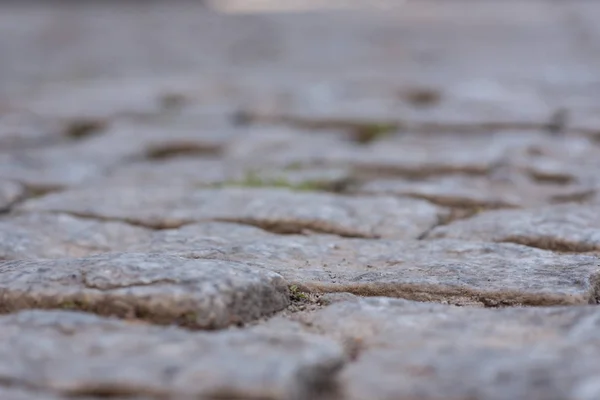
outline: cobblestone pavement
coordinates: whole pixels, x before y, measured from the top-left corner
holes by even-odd
[[[8,2],[0,7],[0,396],[7,400],[61,399],[478,400],[600,400],[600,212],[600,4],[596,1],[405,1],[383,10],[218,14],[192,2],[75,4],[70,2],[21,6]]]

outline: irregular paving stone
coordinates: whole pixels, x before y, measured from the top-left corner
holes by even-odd
[[[594,187],[572,184],[566,185],[558,184],[533,182],[525,176],[506,179],[495,179],[491,177],[478,177],[459,175],[436,177],[424,180],[410,180],[388,179],[372,180],[365,183],[353,191],[360,194],[398,195],[424,199],[436,204],[445,206],[475,208],[479,207],[490,208],[509,208],[533,206],[578,200],[590,198],[595,192]]]
[[[99,253],[113,252],[150,239],[152,232],[144,228],[132,226],[122,222],[110,221],[106,222],[95,220],[79,218],[64,214],[27,213],[27,214],[11,216],[0,220],[0,259],[24,259],[82,257]]]
[[[165,186],[115,187],[89,187],[53,194],[26,202],[22,205],[21,210],[66,212],[81,216],[128,221],[150,227],[165,228],[178,227],[186,223],[208,221],[223,221],[249,224],[280,233],[299,233],[310,231],[354,237],[372,237],[417,238],[447,215],[447,211],[422,200],[385,197],[374,197],[356,198],[324,193],[313,193],[279,189],[233,188],[193,190],[185,186]]]
[[[205,399],[226,398],[298,400],[321,397],[324,387],[334,381],[345,360],[341,347],[333,340],[306,333],[277,334],[264,332],[236,331],[194,333],[175,328],[167,328],[129,323],[76,312],[56,311],[27,311],[0,317],[0,337],[11,346],[3,346],[0,359],[0,376],[6,385],[31,388],[59,396],[83,398],[99,397],[144,399],[148,398]]]
[[[600,250],[600,205],[594,204],[587,205],[571,204],[563,204],[533,209],[513,210],[501,210],[487,211],[467,219],[453,222],[448,225],[436,227],[428,234],[427,238],[451,238],[478,241],[507,242],[517,243],[539,248],[562,251],[587,252]]]
[[[0,179],[0,211],[8,209],[12,205],[19,200],[25,196],[25,188],[21,185],[15,182],[3,179]]]
[[[595,306],[539,308],[478,309],[426,304],[385,298],[373,298],[353,301],[338,302],[315,313],[301,316],[302,327],[335,338],[346,345],[347,351],[355,360],[344,369],[340,378],[340,399],[377,399],[482,399],[487,400],[544,399],[559,400],[564,399],[591,400],[600,397],[600,387],[597,382],[600,371],[597,361],[600,351],[598,340],[598,327],[600,323],[600,310]],[[272,330],[279,331],[277,323]],[[269,330],[267,325],[260,330]]]
[[[43,308],[47,309],[72,308],[95,312],[102,315],[138,318],[164,324],[176,322],[190,327],[215,329],[246,322],[285,308],[289,302],[287,283],[277,274],[251,267],[242,263],[208,260],[193,260],[167,255],[130,253],[126,254],[109,254],[76,259],[4,261],[0,263],[0,293],[3,313],[28,308]]]
[[[239,261],[276,272],[290,282],[307,291],[328,292],[349,292],[361,295],[382,295],[422,301],[434,301],[468,305],[542,305],[595,303],[600,294],[597,282],[600,265],[596,257],[581,255],[563,255],[519,245],[448,240],[416,241],[345,239],[322,236],[307,237],[288,236],[248,240],[219,245],[193,240],[165,240],[159,237],[133,247],[131,251],[175,253],[190,257]]]
[[[343,187],[346,183],[351,181],[350,171],[342,168],[302,168],[296,169],[268,168],[229,162],[223,159],[207,158],[178,157],[165,160],[155,160],[126,165],[112,170],[104,176],[90,181],[84,184],[89,186],[104,185],[159,185],[170,184],[185,185],[194,187],[209,186],[244,186],[267,187],[287,187],[316,190],[323,189],[335,189]]]

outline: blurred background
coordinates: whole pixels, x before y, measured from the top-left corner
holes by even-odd
[[[214,0],[191,2],[70,2],[4,2],[0,14],[0,76],[3,94],[39,90],[54,83],[72,87],[82,82],[105,82],[106,87],[121,80],[124,85],[135,86],[135,81],[193,79],[203,82],[219,78],[233,84],[245,80],[283,82],[301,87],[309,82],[356,78],[389,81],[389,85],[429,85],[467,94],[477,90],[483,96],[500,98],[510,94],[527,100],[539,93],[550,106],[578,106],[586,103],[576,99],[598,93],[598,60],[600,28],[597,19],[600,5],[593,1],[566,1],[532,0],[506,2],[461,0],[334,1],[310,0],[265,1],[255,0]],[[119,90],[127,97],[127,86]]]
[[[156,152],[183,155],[187,146],[197,153],[228,155],[237,160],[242,154],[223,149],[225,139],[240,136],[239,126],[274,126],[312,131],[337,130],[359,142],[370,142],[384,132],[489,132],[493,131],[575,133],[597,140],[599,128],[600,90],[600,2],[551,0],[497,1],[452,0],[344,1],[292,0],[287,1],[217,0],[167,2],[6,2],[0,5],[0,132],[0,176],[15,179],[36,190],[63,188],[102,174],[125,161],[144,159],[158,145]],[[70,150],[50,154],[15,153],[68,144]],[[439,144],[422,152],[422,158],[434,159],[445,147]],[[311,162],[311,151],[324,146],[316,143],[302,161]],[[99,131],[112,133],[94,141],[89,140]]]

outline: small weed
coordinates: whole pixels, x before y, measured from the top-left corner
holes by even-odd
[[[68,310],[73,310],[77,309],[77,307],[75,303],[71,301],[65,301],[60,304],[60,308]]]
[[[191,311],[189,311],[182,315],[183,324],[191,326],[197,323],[197,315],[195,312]]]
[[[290,298],[293,302],[304,301],[308,300],[308,296],[303,292],[299,289],[297,285],[291,285],[289,288],[290,294]]]
[[[324,184],[318,181],[309,181],[311,180],[295,183],[291,182],[285,178],[281,177],[277,178],[264,178],[253,172],[248,172],[243,180],[226,182],[217,186],[221,187],[226,186],[247,187],[256,188],[268,187],[273,188],[286,188],[298,191],[316,191],[325,189]]]
[[[359,143],[363,144],[367,144],[383,138],[388,136],[398,128],[395,124],[384,123],[367,124],[359,126],[355,130],[355,140]]]

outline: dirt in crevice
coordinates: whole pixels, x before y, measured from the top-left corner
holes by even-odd
[[[550,236],[544,237],[543,236],[531,237],[514,235],[503,237],[494,241],[501,243],[512,243],[545,250],[554,251],[564,253],[587,253],[600,251],[600,246],[596,243],[584,243],[577,241],[574,242]]]
[[[406,101],[414,107],[419,108],[426,108],[432,107],[440,103],[443,97],[442,92],[437,89],[429,87],[416,87],[402,90],[398,93],[400,98]]]
[[[26,192],[23,200],[27,200],[31,199],[38,198],[51,194],[56,193],[63,191],[67,189],[66,187],[62,187],[54,186],[56,187],[44,186],[38,186],[26,185]]]
[[[568,174],[546,172],[534,170],[530,169],[531,170],[526,171],[526,175],[535,182],[543,184],[550,184],[563,185],[574,184],[575,178]]]
[[[257,227],[271,233],[282,235],[295,235],[311,233],[334,235],[345,238],[379,239],[378,235],[359,232],[331,225],[316,222],[286,221],[282,220],[276,221],[267,221],[248,218],[214,218],[210,221],[219,222],[226,222]]]
[[[60,394],[65,396],[70,399],[120,399],[138,399],[143,398],[157,400],[173,398],[173,393],[167,390],[161,391],[140,386],[110,383],[112,384],[99,384],[95,385],[89,384],[82,385],[61,391]]]
[[[70,140],[79,141],[102,133],[108,126],[108,121],[101,119],[75,119],[68,121],[64,130],[64,136]]]
[[[598,192],[594,189],[588,189],[590,190],[585,190],[578,192],[567,194],[558,194],[550,197],[550,202],[553,204],[572,203],[570,202],[578,203],[582,203],[587,201],[593,198]]]
[[[196,156],[203,157],[212,157],[220,155],[222,150],[221,146],[212,146],[208,145],[204,146],[193,143],[185,143],[176,143],[152,146],[147,150],[144,159],[147,160],[166,160],[171,158]]]
[[[492,172],[493,168],[474,166],[430,166],[418,168],[414,167],[404,167],[400,165],[384,166],[386,165],[359,165],[353,166],[354,174],[354,178],[363,182],[373,179],[404,179],[414,181],[424,180],[430,178],[444,177],[458,175],[469,177],[488,177]]]
[[[457,216],[453,220],[458,219],[462,219],[464,215],[470,216],[478,212],[483,211],[503,209],[510,209],[519,208],[516,206],[499,201],[494,203],[492,202],[464,200],[456,198],[435,195],[431,195],[415,193],[408,193],[399,197],[408,197],[421,200],[424,200],[436,205],[443,207],[447,207],[453,210],[453,215]]]
[[[374,283],[352,284],[333,284],[318,282],[312,282],[302,285],[303,289],[309,293],[330,293],[345,292],[364,297],[383,297],[398,298],[415,301],[447,304],[459,306],[484,307],[558,306],[573,305],[595,304],[598,290],[594,289],[588,293],[580,295],[565,295],[546,293],[528,293],[515,290],[509,290],[487,291],[461,286],[403,283]]]
[[[435,229],[440,226],[446,225],[449,222],[445,222],[445,219],[441,217],[438,217],[438,221],[420,234],[416,239],[419,240],[426,240],[430,233]]]

